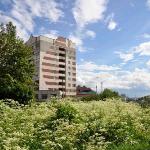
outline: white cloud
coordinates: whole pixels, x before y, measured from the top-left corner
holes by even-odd
[[[125,63],[133,59],[134,58],[134,54],[131,52],[127,52],[125,53],[117,51],[115,52],[118,56],[119,54],[120,59],[122,59],[124,63]]]
[[[96,36],[96,33],[95,32],[91,30],[87,30],[86,33],[87,36],[93,38],[97,37]]]
[[[80,35],[76,35],[70,34],[68,38],[73,42],[76,44],[78,51],[83,52],[85,52],[87,50],[83,45],[83,37]]]
[[[113,20],[111,20],[108,24],[108,28],[109,30],[113,30],[117,27],[117,23]]]
[[[150,41],[142,43],[141,44],[135,47],[134,46],[134,51],[135,53],[139,53],[141,55],[150,56]]]
[[[93,23],[95,23],[103,19],[104,15],[104,11],[105,12],[107,8],[107,4],[108,0],[75,0],[74,6],[72,10],[73,16],[76,22],[76,29],[74,33],[69,36],[76,44],[80,52],[84,52],[90,49],[88,48],[86,48],[83,44],[83,40],[86,38],[91,37],[89,38],[94,38],[96,37],[96,33],[94,31],[86,29],[86,25]]]
[[[83,27],[88,24],[90,23],[94,23],[98,21],[103,19],[104,13],[106,11],[107,5],[107,1],[109,0],[76,0],[75,5],[72,11],[73,11],[73,13],[75,20],[79,27]]]
[[[146,33],[145,33],[140,37],[146,38],[144,39],[149,39],[150,38],[150,34]]]
[[[85,70],[92,71],[97,71],[95,70],[99,71],[101,70],[104,71],[109,71],[118,70],[121,68],[114,66],[102,65],[98,65],[93,62],[89,61],[91,62],[83,62],[83,64],[79,65],[78,64],[78,68],[79,70],[83,70],[87,71]]]
[[[140,56],[150,56],[150,41],[147,42],[146,42],[139,44],[139,45],[132,48],[131,49],[129,52],[124,52],[118,51],[114,52],[118,55],[119,55],[119,56],[123,61],[125,63],[129,61],[134,59],[135,54],[138,54]]]
[[[35,26],[35,20],[33,20],[37,17],[39,17],[47,19],[51,22],[55,22],[59,21],[60,18],[63,17],[63,13],[60,8],[62,6],[54,0],[48,0],[50,1],[45,0],[41,0],[37,1],[33,0],[26,0],[22,1],[18,0],[12,0],[11,5],[12,3],[12,6],[9,12],[6,13],[8,14],[7,16],[5,12],[1,12],[0,16],[1,16],[3,22],[6,23],[9,21],[11,21],[17,26],[18,34],[22,38],[25,40],[27,40],[27,35],[33,33]],[[10,4],[9,0],[8,3],[6,0],[6,4]]]
[[[0,11],[0,23],[4,23],[13,22],[14,26],[15,25],[17,29],[17,35],[25,40],[27,40],[28,36],[28,32],[27,31],[22,24],[21,24],[16,20],[13,18],[3,14],[4,13]]]
[[[146,64],[150,69],[150,59]]]
[[[130,71],[126,71],[119,69],[109,70],[109,69],[97,71],[101,65],[97,65],[93,63],[92,65],[84,62],[85,61],[81,62],[77,67],[77,83],[79,84],[88,86],[94,89],[95,89],[96,85],[98,86],[98,90],[100,91],[101,83],[103,80],[104,88],[110,88],[120,90],[118,89],[126,90],[130,90],[133,88],[143,87],[142,88],[142,89],[147,88],[145,89],[150,89],[150,73],[148,70],[144,69],[135,68],[134,70]],[[109,66],[110,68],[112,67],[110,66]]]
[[[55,39],[58,37],[58,31],[56,30],[49,30],[51,31],[46,31],[48,32],[41,35],[43,35],[50,38]]]
[[[24,3],[30,11],[33,16],[42,17],[49,19],[49,21],[53,22],[57,22],[60,18],[61,17],[63,17],[63,13],[60,9],[61,5],[54,0],[41,0],[37,1],[33,0],[25,0]],[[25,7],[26,6],[22,6],[24,10]]]
[[[111,30],[117,29],[115,28],[119,25],[118,24],[114,19],[114,13],[113,13],[109,15],[108,15],[105,20],[106,25],[107,23],[107,27],[110,31]]]
[[[147,0],[147,5],[150,9],[150,0]]]
[[[76,45],[77,46],[81,46],[83,43],[81,38],[77,36],[75,36],[71,34],[69,37],[69,39],[73,41]]]

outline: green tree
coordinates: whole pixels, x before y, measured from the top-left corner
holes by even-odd
[[[33,80],[32,80],[34,72],[34,67],[32,57],[32,52],[31,48],[24,44],[23,40],[20,39],[16,34],[16,28],[10,21],[9,23],[5,25],[1,24],[0,27],[0,99],[7,99],[5,98],[13,99],[19,102],[20,103],[26,104],[30,102],[33,98],[34,94],[33,89]]]
[[[120,97],[119,93],[110,89],[106,89],[108,88],[104,89],[105,90],[101,93],[100,94],[100,99],[105,100],[103,99],[110,98],[120,98]]]

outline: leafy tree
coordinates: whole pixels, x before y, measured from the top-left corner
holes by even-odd
[[[105,90],[101,93],[100,94],[100,99],[105,100],[103,99],[110,98],[119,98],[120,97],[119,93],[110,89],[106,89],[108,88],[104,89]]]
[[[5,25],[1,24],[0,27],[0,99],[7,99],[5,98],[13,99],[19,102],[20,103],[26,104],[33,99],[33,81],[32,79],[34,71],[34,67],[32,57],[32,52],[31,48],[24,44],[23,40],[20,39],[16,34],[16,28],[10,21],[9,23]]]
[[[93,101],[106,100],[108,98],[121,98],[121,97],[118,92],[114,91],[110,89],[104,89],[104,91],[99,94],[92,94],[88,96],[83,97],[82,96],[81,101]]]
[[[143,96],[145,97],[141,97],[137,99],[137,102],[143,107],[149,107],[150,105],[150,96]]]

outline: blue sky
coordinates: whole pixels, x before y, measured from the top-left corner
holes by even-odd
[[[129,96],[141,96],[150,94],[150,0],[0,0],[0,22],[7,23],[5,22],[12,21],[17,27],[17,34],[26,41],[29,38],[30,34],[37,35],[44,35],[53,38],[55,38],[60,35],[69,38],[76,43],[77,49],[77,83],[79,84],[86,85],[94,89],[97,85],[100,92],[100,82],[103,82],[104,88],[111,88],[116,90]]]

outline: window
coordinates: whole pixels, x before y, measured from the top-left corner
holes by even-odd
[[[42,94],[42,99],[47,99],[47,94]]]
[[[69,77],[71,74],[69,71],[68,73]]]
[[[76,79],[74,78],[72,78],[72,81],[76,81]]]
[[[72,84],[68,83],[68,87],[72,86],[70,85]]]
[[[70,61],[68,61],[68,64],[70,64]]]
[[[71,85],[74,87],[76,87],[76,84]]]
[[[76,65],[76,63],[74,62],[72,62],[72,65]]]

